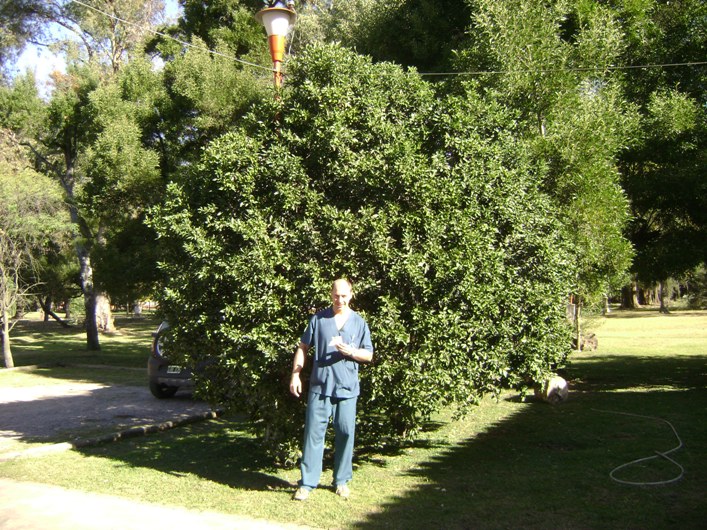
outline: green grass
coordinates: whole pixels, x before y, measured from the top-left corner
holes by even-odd
[[[599,350],[575,354],[563,374],[571,383],[571,398],[557,407],[522,399],[509,391],[497,401],[486,399],[464,419],[453,423],[442,413],[413,444],[383,452],[358,448],[352,499],[347,502],[337,498],[328,487],[315,492],[305,504],[289,500],[299,471],[270,468],[257,440],[250,435],[248,424],[233,416],[192,425],[159,434],[88,449],[32,459],[18,459],[0,464],[0,476],[55,484],[155,502],[329,528],[704,528],[706,479],[707,425],[703,418],[707,405],[707,312],[683,311],[661,316],[655,311],[615,312],[595,323]],[[672,422],[685,446],[671,455],[686,469],[679,482],[658,486],[626,486],[610,480],[609,473],[617,466],[676,446],[671,428],[659,421],[621,415],[616,412],[658,417]],[[621,472],[621,479],[650,481],[671,479],[678,470],[656,460]],[[145,358],[130,352],[149,341],[149,326],[138,327],[123,355]],[[331,462],[327,464],[323,484],[331,482]]]
[[[4,373],[0,372],[0,384],[4,387],[27,387],[39,385],[43,386],[64,384],[68,382],[81,382],[135,386],[147,385],[147,376],[145,368],[113,367],[98,364],[96,365],[69,365],[37,367],[33,366]]]
[[[54,321],[44,322],[39,320],[39,314],[30,314],[13,329],[11,341],[14,364],[17,370],[0,375],[1,386],[22,386],[62,384],[71,381],[92,382],[105,384],[146,385],[146,366],[151,344],[151,333],[160,323],[152,317],[133,318],[120,315],[116,317],[117,333],[100,336],[101,351],[96,352],[86,350],[86,335],[83,328],[76,326],[64,328]],[[37,377],[44,378],[38,383]]]
[[[117,367],[145,367],[150,350],[151,340],[151,332],[157,328],[159,321],[151,317],[133,318],[120,315],[116,316],[117,333],[100,337],[101,351],[96,352],[86,351],[86,331],[80,326],[64,328],[54,321],[45,322],[38,320],[38,314],[29,314],[24,321],[19,322],[11,334],[12,350],[15,366],[44,365],[49,366],[73,364],[102,365]]]

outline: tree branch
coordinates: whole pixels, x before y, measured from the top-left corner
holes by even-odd
[[[19,145],[27,147],[31,150],[36,157],[56,175],[60,175],[60,171],[58,167],[54,164],[50,162],[47,158],[38,151],[35,146],[28,142],[24,141],[19,143]]]

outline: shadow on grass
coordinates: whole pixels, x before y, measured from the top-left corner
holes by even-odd
[[[234,414],[227,417],[209,421],[208,424],[196,424],[170,432],[170,436],[149,436],[140,440],[138,449],[132,444],[117,444],[83,449],[84,453],[94,456],[106,456],[114,460],[120,459],[132,466],[149,468],[177,476],[192,474],[236,489],[264,491],[292,490],[292,484],[270,473],[269,460],[260,443],[248,430],[248,423]]]
[[[702,528],[704,523],[704,479],[706,468],[701,458],[706,449],[704,427],[696,425],[694,416],[684,414],[685,407],[695,396],[693,391],[667,409],[664,396],[641,393],[610,400],[596,399],[567,405],[558,411],[529,404],[523,412],[426,463],[413,472],[424,484],[383,505],[378,513],[357,524],[356,528]],[[624,417],[592,410],[588,406],[620,411],[665,412],[686,441],[686,448],[672,455],[687,469],[685,478],[675,484],[651,488],[625,486],[612,481],[608,475],[616,466],[677,446],[672,434],[664,425],[641,420],[631,421]],[[668,480],[676,476],[675,469],[658,462],[637,471],[627,470],[623,477],[628,480]],[[644,410],[653,404],[657,410]]]
[[[645,389],[656,388],[683,390],[697,390],[704,389],[707,379],[707,358],[699,356],[650,357],[646,356],[606,355],[597,354],[573,361],[566,373],[573,381],[575,389],[584,392],[618,391],[639,388]]]
[[[668,308],[669,312],[667,313],[661,313],[658,307],[645,307],[647,308],[634,309],[630,310],[626,309],[619,309],[602,316],[609,319],[631,319],[651,317],[661,318],[665,317],[669,318],[678,316],[683,317],[704,317],[704,310],[698,310],[678,308]]]

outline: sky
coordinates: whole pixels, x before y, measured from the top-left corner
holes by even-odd
[[[50,76],[51,72],[58,70],[65,73],[65,67],[64,60],[59,56],[50,52],[45,46],[28,45],[18,60],[14,69],[15,73],[23,73],[29,70],[34,72],[39,92],[41,97],[48,97],[52,89],[52,82]],[[167,18],[177,19],[179,8],[177,0],[165,0],[166,12]]]

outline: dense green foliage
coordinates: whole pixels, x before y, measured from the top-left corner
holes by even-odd
[[[424,72],[435,71],[449,71],[454,55],[454,50],[458,49],[467,38],[466,29],[470,19],[471,10],[467,4],[458,0],[412,0],[385,2],[359,1],[350,2],[354,6],[348,6],[349,2],[338,2],[344,6],[333,5],[332,19],[343,18],[343,21],[332,21],[328,36],[331,41],[341,40],[345,44],[355,47],[359,52],[375,57],[379,60],[391,61],[409,67],[415,67]],[[342,25],[350,22],[353,11],[353,23],[348,32]]]
[[[373,365],[363,369],[363,435],[412,434],[431,413],[447,403],[463,408],[507,384],[520,385],[538,380],[563,361],[569,347],[562,307],[573,271],[559,225],[547,212],[550,202],[538,189],[537,169],[513,135],[513,118],[500,107],[484,105],[471,85],[463,97],[437,97],[425,82],[393,65],[378,64],[337,47],[313,47],[291,62],[288,84],[277,107],[263,104],[248,117],[248,125],[213,142],[198,165],[168,189],[166,202],[153,221],[167,249],[163,264],[168,281],[161,304],[175,328],[170,344],[175,353],[215,359],[204,387],[210,399],[228,400],[246,408],[264,426],[270,445],[290,454],[302,424],[299,403],[286,395],[293,349],[312,309],[327,306],[329,282],[342,275],[355,284],[354,306],[366,316],[373,331],[376,354]]]
[[[688,276],[688,280],[690,288],[688,295],[688,301],[691,307],[701,309],[707,308],[707,269],[704,265],[698,268]]]
[[[572,291],[583,299],[597,299],[621,285],[633,254],[624,232],[629,216],[628,200],[620,185],[617,159],[635,134],[638,121],[634,107],[622,98],[620,79],[608,66],[620,62],[626,44],[617,10],[595,2],[556,2],[468,0],[375,2],[360,0],[330,7],[329,16],[322,16],[323,33],[379,60],[389,60],[427,72],[445,71],[453,74],[425,77],[435,83],[446,83],[444,90],[454,92],[466,76],[455,77],[454,72],[464,72],[477,81],[487,105],[497,101],[516,112],[515,138],[529,142],[537,162],[548,167],[542,174],[544,189],[553,200],[552,205],[574,246],[577,275]],[[331,22],[340,14],[347,22]]]

